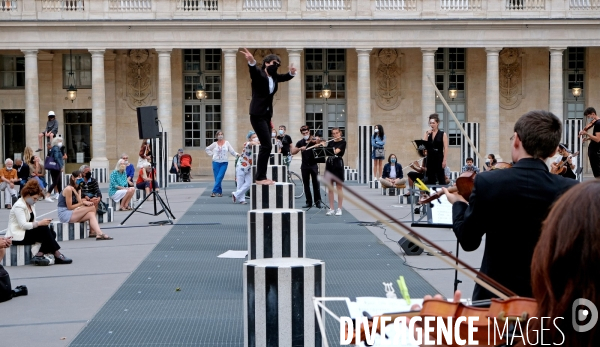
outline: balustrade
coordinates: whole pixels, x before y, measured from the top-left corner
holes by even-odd
[[[109,10],[114,11],[126,11],[130,12],[143,11],[149,11],[152,9],[152,5],[151,0],[109,0]]]
[[[376,0],[375,4],[376,6],[376,11],[416,11],[417,7],[417,0]]]

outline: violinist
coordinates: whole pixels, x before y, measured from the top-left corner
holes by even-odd
[[[309,181],[312,179],[312,184],[314,195],[314,203],[316,208],[321,208],[321,204],[320,185],[318,179],[318,165],[314,156],[314,152],[308,148],[321,143],[319,136],[310,136],[310,129],[304,124],[300,129],[303,138],[296,143],[295,147],[291,149],[291,154],[296,154],[300,151],[302,156],[301,169],[302,178],[306,200],[306,204],[301,208],[309,208],[313,206],[313,195],[311,194]]]
[[[596,179],[600,178],[600,122],[597,121],[599,118],[594,108],[588,107],[584,112],[584,116],[588,118],[590,121],[584,130],[580,131],[579,134],[581,136],[585,136],[584,141],[590,141],[588,148],[588,156],[592,170],[593,174]],[[592,128],[592,134],[587,133],[588,128]]]
[[[520,296],[532,297],[530,268],[533,251],[541,231],[541,224],[554,200],[577,182],[550,173],[544,161],[548,157],[554,154],[562,136],[562,122],[552,113],[541,110],[527,112],[519,118],[515,125],[511,143],[511,153],[514,164],[511,169],[490,171],[484,175],[477,175],[468,203],[461,195],[448,193],[447,189],[443,188],[449,202],[453,204],[453,230],[462,248],[468,252],[476,250],[481,244],[484,234],[486,235],[485,248],[480,270]],[[473,300],[488,299],[495,296],[476,283]],[[488,223],[490,216],[500,216],[507,219],[508,223]]]
[[[555,171],[560,169],[563,164],[566,169],[563,173],[557,173],[562,176],[567,178],[576,179],[576,175],[575,172],[577,167],[575,162],[570,152],[567,148],[565,144],[560,144],[557,150],[560,155],[552,164],[552,166]]]

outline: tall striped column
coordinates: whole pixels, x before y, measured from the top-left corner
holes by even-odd
[[[294,184],[285,182],[284,184],[279,182],[274,185],[260,185],[252,184],[251,189],[251,210],[260,209],[294,209],[295,205],[294,192]]]
[[[465,165],[466,161],[466,158],[474,158],[474,165],[480,168],[480,159],[477,155],[474,148],[468,143],[464,135],[461,132],[461,165]],[[478,152],[480,149],[479,139],[480,137],[480,130],[479,123],[471,122],[463,122],[461,124],[465,130],[466,133],[477,148]]]
[[[168,176],[171,163],[172,156],[170,154],[168,146],[168,134],[165,132],[161,132],[155,141],[155,144],[153,148],[153,153],[156,166],[156,179],[159,185],[159,187],[163,188],[167,186],[168,182]]]
[[[574,158],[577,164],[577,169],[582,168],[584,163],[583,148],[584,147],[582,139],[578,136],[578,132],[583,129],[584,125],[583,120],[579,119],[569,119],[564,122],[563,137],[563,141],[573,153],[579,152],[578,156]],[[583,173],[576,178],[581,182],[583,178]]]
[[[273,258],[269,259],[248,260],[244,265],[243,273],[244,281],[244,346],[260,347],[265,346],[294,346],[317,347],[322,346],[322,338],[316,319],[312,297],[325,297],[325,265],[322,261],[306,258]]]
[[[305,212],[301,210],[285,209],[278,209],[274,210],[255,210],[249,211],[248,216],[249,233],[248,234],[248,260],[267,258],[282,258],[287,257],[302,258],[305,254]]]
[[[371,140],[373,133],[373,126],[369,125],[365,126],[359,126],[358,133],[358,177],[359,183],[366,184],[373,180],[372,173],[372,165],[373,167],[371,156],[372,149],[371,144]]]

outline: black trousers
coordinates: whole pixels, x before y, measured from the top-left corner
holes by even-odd
[[[26,230],[24,239],[20,241],[13,241],[12,243],[16,245],[30,245],[39,242],[42,244],[39,252],[42,252],[44,254],[53,254],[60,249],[60,247],[56,240],[56,233],[47,226],[39,226],[30,230]]]
[[[408,172],[407,175],[413,182],[416,182],[417,177],[418,178],[422,180],[424,179],[424,175],[423,173],[419,173],[415,171],[410,171],[412,172]]]
[[[427,163],[427,184],[436,184],[437,180],[439,185],[446,185],[446,181],[444,171],[442,167],[442,163],[443,159],[441,158],[438,160],[431,160],[434,159],[430,156]]]
[[[261,116],[250,115],[250,122],[260,142],[260,149],[258,154],[255,181],[261,181],[267,179],[266,173],[270,154],[272,149],[271,140],[271,131],[270,127],[271,117],[267,115]]]
[[[61,187],[62,182],[62,178],[61,171],[59,170],[49,170],[52,181],[52,183],[48,188],[46,192],[51,193],[55,186],[56,187],[57,187],[59,194],[62,190],[62,185]]]
[[[318,165],[313,166],[308,168],[301,168],[302,179],[303,183],[304,191],[306,199],[306,205],[313,205],[313,197],[311,193],[309,182],[312,178],[312,184],[314,196],[314,203],[321,202],[320,185],[318,179]]]
[[[590,162],[590,166],[592,169],[593,174],[595,178],[599,178],[600,176],[600,147],[599,149],[596,143],[596,145],[590,144],[588,147],[588,157]]]

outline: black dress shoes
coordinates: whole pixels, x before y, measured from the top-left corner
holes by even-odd
[[[322,207],[321,203],[317,202],[315,205],[316,208],[321,209]]]
[[[70,264],[72,263],[72,259],[68,258],[62,254],[60,256],[56,257],[55,258],[55,264]]]
[[[304,208],[309,208],[313,206],[311,204],[307,204],[301,207]]]
[[[15,297],[28,295],[28,290],[26,286],[24,285],[19,285],[21,286],[17,286],[13,291],[12,289],[12,297]]]

